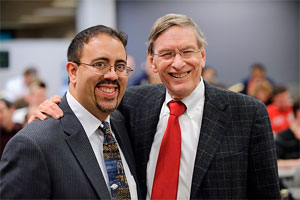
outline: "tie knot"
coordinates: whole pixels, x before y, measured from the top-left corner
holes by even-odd
[[[109,123],[105,121],[103,121],[100,125],[99,127],[102,132],[106,135],[110,133]]]
[[[173,115],[177,116],[178,117],[185,112],[186,108],[185,104],[180,101],[170,101],[168,104],[168,106],[170,110],[170,114]]]

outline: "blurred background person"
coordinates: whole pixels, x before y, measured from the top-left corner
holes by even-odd
[[[158,73],[154,73],[152,70],[151,66],[149,64],[148,60],[145,60],[142,64],[141,66],[142,72],[139,76],[138,75],[132,83],[132,85],[136,85],[151,84],[156,84],[161,83],[160,77],[159,77]]]
[[[216,85],[218,83],[217,79],[216,75],[217,77],[215,69],[211,68],[213,67],[205,66],[205,67],[202,72],[202,76],[205,81],[211,84]]]
[[[267,106],[267,108],[269,115],[274,135],[275,134],[276,135],[280,132],[285,130],[288,129],[293,118],[293,114],[292,109],[293,111],[292,104],[292,99],[290,93],[286,87],[282,85],[275,87],[273,92],[272,103]]]
[[[203,68],[202,75],[203,79],[207,82],[217,87],[221,88],[225,88],[225,85],[224,85],[220,83],[219,82],[217,78],[217,73],[215,69],[209,66],[205,66],[205,68]]]
[[[261,101],[266,105],[269,105],[271,103],[272,93],[273,91],[272,86],[269,82],[265,81],[264,81],[257,83],[255,86],[253,96]]]
[[[243,87],[241,91],[241,93],[246,94],[252,96],[254,96],[256,85],[262,83],[260,82],[265,82],[271,85],[273,85],[273,81],[269,78],[266,75],[266,70],[264,66],[262,64],[258,63],[254,63],[251,67],[251,71],[250,76],[242,81],[243,85]]]
[[[299,191],[300,183],[300,99],[297,99],[293,105],[293,109],[294,119],[292,120],[288,129],[281,132],[275,137],[275,144],[277,155],[279,172],[283,170],[288,170],[292,171],[291,176],[285,177],[280,177],[282,182],[283,186],[289,190],[293,191],[293,188],[298,188],[298,196],[300,199],[300,189]],[[294,192],[295,198],[296,196]]]
[[[13,77],[6,82],[5,89],[5,99],[13,103],[14,102],[18,100],[23,99],[27,94],[28,96],[29,88],[30,84],[37,79],[37,71],[35,67],[29,67],[24,71],[23,75]]]
[[[294,102],[293,106],[293,110],[294,118],[291,122],[289,128],[279,133],[275,138],[275,144],[277,153],[278,161],[278,167],[281,168],[287,168],[296,167],[300,165],[300,99],[299,99]]]
[[[32,112],[36,107],[37,109],[38,105],[42,103],[47,97],[47,90],[46,85],[44,82],[40,81],[36,81],[30,85],[29,89],[29,93],[30,94],[26,95],[25,100],[27,104],[28,105],[22,108],[16,109],[13,115],[13,121],[16,123],[20,123],[25,125],[32,114]]]
[[[4,99],[0,99],[0,132],[1,144],[0,159],[5,146],[11,137],[13,137],[17,132],[23,128],[23,125],[19,123],[14,123],[12,119],[13,114],[15,110],[15,108],[12,103]]]

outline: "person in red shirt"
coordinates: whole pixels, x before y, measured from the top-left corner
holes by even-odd
[[[292,101],[291,96],[289,92],[285,86],[278,86],[274,88],[273,96],[273,100],[271,104],[267,106],[267,108],[269,115],[274,135],[275,134],[276,135],[282,131],[283,131],[289,128],[290,122],[291,122],[293,118],[292,105]]]

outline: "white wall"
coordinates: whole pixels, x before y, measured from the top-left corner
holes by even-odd
[[[21,39],[23,40],[1,41],[0,46],[0,51],[9,51],[9,69],[4,69],[0,68],[0,91],[3,91],[5,86],[6,81],[10,78],[17,75],[22,75],[25,69],[29,66],[35,66],[41,79],[47,84],[48,92],[48,96],[51,96],[55,94],[62,94],[61,89],[67,76],[66,72],[65,67],[67,60],[67,49],[70,42],[69,40],[61,39]]]

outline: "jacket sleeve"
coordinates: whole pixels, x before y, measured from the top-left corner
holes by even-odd
[[[25,135],[17,135],[12,138],[6,146],[0,162],[0,195],[1,199],[47,199],[51,198],[50,195],[50,179],[46,162],[45,158],[42,152],[37,144],[33,142],[30,138]]]
[[[251,133],[249,153],[249,168],[248,175],[249,179],[248,186],[249,198],[268,199],[280,199],[280,194],[278,172],[276,154],[274,142],[274,138],[269,118],[267,111],[265,107],[262,103],[258,103],[255,115],[254,116],[252,129]]]

